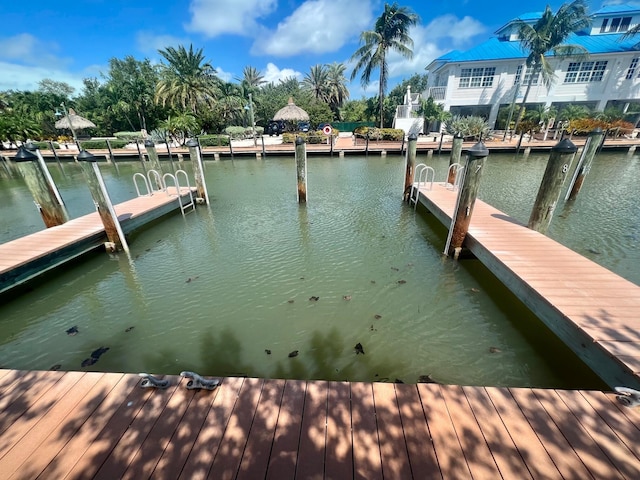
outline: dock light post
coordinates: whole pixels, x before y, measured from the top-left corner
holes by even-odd
[[[127,242],[100,171],[97,164],[97,160],[95,156],[86,150],[81,150],[77,158],[82,168],[95,205],[98,213],[101,219],[108,239],[111,245],[106,245],[108,250],[117,251],[123,250],[129,254],[129,248]]]
[[[452,257],[457,260],[459,256],[468,231],[479,187],[484,164],[489,152],[485,145],[480,141],[467,151],[467,157],[462,180],[455,207],[444,253]]]
[[[565,138],[556,144],[552,149],[530,217],[528,224],[528,228],[539,232],[545,234],[550,224],[561,193],[562,186],[568,174],[573,157],[577,150],[576,144]]]
[[[186,142],[187,148],[188,146],[190,158],[192,162],[196,186],[198,199],[208,205],[210,204],[204,174],[204,169],[200,152],[199,145],[196,139],[192,138]]]
[[[25,145],[26,149],[37,156],[39,166],[41,170],[47,181],[49,187],[51,191],[55,197],[58,203],[62,208],[64,210],[66,210],[64,202],[54,181],[39,149],[35,143],[30,142]],[[68,216],[65,211],[65,215],[68,220]]]
[[[38,162],[38,156],[25,148],[25,146],[21,146],[13,159],[17,164],[19,170],[23,176],[28,187],[34,199],[34,202],[47,228],[61,225],[68,220],[67,212],[54,193]]]
[[[252,99],[252,95],[250,92],[248,95],[249,100],[249,104],[244,108],[249,111],[251,125],[253,142],[255,148],[257,145],[255,126],[254,112]]]

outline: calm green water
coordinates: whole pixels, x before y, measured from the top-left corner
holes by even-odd
[[[415,381],[423,374],[448,384],[568,387],[601,387],[599,381],[477,261],[453,262],[441,256],[447,231],[429,216],[419,216],[400,202],[405,161],[397,156],[373,157],[309,158],[308,205],[298,206],[295,196],[295,166],[292,158],[206,162],[206,174],[212,205],[184,218],[176,215],[136,236],[131,242],[131,257],[100,254],[65,271],[33,291],[0,307],[0,366],[44,370],[60,364],[62,369],[173,373],[188,369],[208,375],[243,375],[285,378]],[[599,156],[579,198],[570,209],[560,210],[549,235],[639,284],[637,187],[632,182],[640,173],[637,157]],[[525,222],[546,163],[546,155],[516,160],[509,156],[490,156],[480,197]],[[42,229],[42,223],[22,182],[0,171],[0,242]],[[76,165],[49,166],[73,217],[89,212],[94,208]],[[130,176],[141,168],[139,163],[120,164],[120,175],[104,163],[101,167],[114,203],[136,195]],[[81,363],[100,347],[110,347],[95,365],[82,368]],[[443,179],[448,159],[429,159]],[[76,325],[80,333],[70,337],[64,331]],[[366,354],[356,355],[353,347],[360,342]]]

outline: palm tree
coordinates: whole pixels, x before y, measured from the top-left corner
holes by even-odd
[[[346,79],[344,75],[346,68],[346,66],[342,63],[335,62],[328,66],[327,75],[328,96],[327,101],[337,119],[339,116],[339,110],[347,99],[348,100],[350,95],[346,83]]]
[[[514,128],[515,132],[524,116],[525,110],[525,105],[533,83],[541,74],[543,82],[547,88],[551,85],[554,79],[554,70],[547,57],[550,52],[557,58],[578,57],[584,57],[589,53],[583,46],[564,43],[570,35],[587,27],[591,21],[587,12],[588,8],[585,0],[574,0],[573,2],[561,5],[555,16],[548,5],[540,19],[534,24],[528,24],[521,20],[517,21],[515,25],[518,30],[522,49],[528,52],[526,66],[531,72],[520,110]]]
[[[385,3],[384,11],[376,21],[373,31],[363,31],[360,36],[361,47],[352,55],[351,60],[357,62],[351,74],[351,81],[355,78],[358,71],[362,70],[361,81],[364,88],[370,83],[371,75],[374,69],[379,68],[379,101],[380,127],[383,128],[383,106],[388,77],[388,71],[387,52],[392,50],[397,52],[406,58],[413,58],[413,41],[408,33],[409,28],[417,24],[419,20],[419,16],[406,7],[399,7],[396,2],[391,6]]]
[[[210,63],[206,62],[201,48],[195,52],[191,44],[188,51],[184,46],[180,46],[176,49],[172,47],[157,51],[169,64],[163,65],[161,71],[161,79],[156,86],[155,99],[164,106],[168,104],[176,108],[189,109],[192,113],[197,114],[200,105],[213,106],[219,92],[219,81]]]
[[[320,101],[327,102],[328,98],[328,74],[327,67],[324,65],[318,64],[311,67],[309,73],[306,74],[302,82],[302,88],[310,93],[316,99]]]
[[[250,66],[246,66],[243,70],[243,77],[239,79],[243,88],[246,93],[253,93],[263,85],[267,83],[262,72],[254,67]]]

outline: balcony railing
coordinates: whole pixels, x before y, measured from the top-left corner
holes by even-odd
[[[412,118],[417,116],[417,112],[420,106],[414,105],[411,106],[407,105],[400,105],[397,106],[395,118]]]
[[[446,86],[441,86],[439,87],[430,87],[429,92],[429,96],[433,98],[433,99],[437,101],[440,100],[445,100],[446,94]]]

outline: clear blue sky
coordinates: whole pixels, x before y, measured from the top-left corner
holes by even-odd
[[[230,81],[241,76],[244,67],[250,65],[260,70],[272,82],[291,75],[302,79],[313,65],[321,63],[344,62],[350,67],[349,58],[358,47],[360,31],[371,29],[385,2],[377,0],[164,0],[142,1],[116,0],[55,1],[47,0],[4,0],[2,7],[2,27],[0,31],[0,89],[35,90],[40,79],[48,78],[69,83],[80,93],[83,77],[98,77],[108,70],[108,60],[113,57],[122,58],[128,55],[159,61],[157,50],[168,46],[189,45],[202,49],[206,58],[217,70],[220,77]],[[465,49],[483,41],[502,25],[524,13],[542,11],[548,2],[555,11],[563,2],[537,0],[519,1],[455,0],[405,0],[396,3],[413,9],[422,19],[410,33],[415,43],[413,60],[391,56],[389,88],[415,73],[424,73],[424,68],[431,60],[453,49]],[[360,87],[359,76],[350,86],[351,98],[374,95],[378,85],[372,82],[366,91]],[[590,10],[594,11],[606,4],[635,2],[590,0]]]

